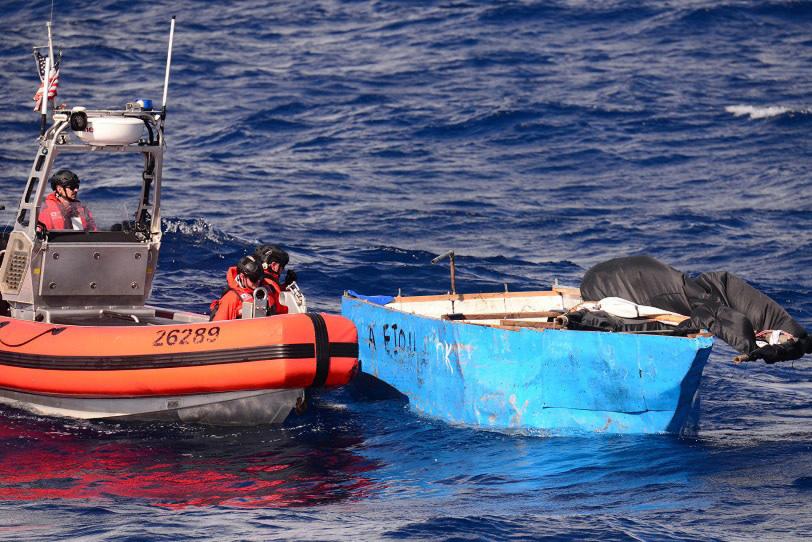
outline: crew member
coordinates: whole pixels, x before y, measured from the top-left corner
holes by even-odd
[[[263,275],[261,264],[254,256],[243,256],[237,265],[229,268],[227,272],[227,283],[228,287],[220,299],[213,302],[210,307],[213,321],[239,319],[241,315],[243,302],[253,302],[253,291],[258,287]]]
[[[61,169],[51,176],[50,182],[53,192],[46,197],[38,217],[38,222],[48,230],[74,230],[97,231],[96,224],[88,208],[83,205],[77,197],[80,184],[79,176],[67,169]]]
[[[259,245],[255,251],[255,257],[262,263],[263,275],[262,285],[268,289],[268,315],[288,313],[288,307],[280,303],[280,296],[282,291],[286,290],[289,286],[295,282],[297,277],[295,271],[291,270],[287,271],[284,282],[281,281],[281,274],[290,260],[288,253],[277,245]]]

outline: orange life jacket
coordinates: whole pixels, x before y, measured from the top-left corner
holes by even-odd
[[[286,305],[281,304],[280,299],[282,288],[278,282],[267,275],[262,279],[262,285],[268,289],[268,315],[279,314],[288,314],[289,310]]]

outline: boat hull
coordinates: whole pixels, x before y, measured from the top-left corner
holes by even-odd
[[[280,389],[162,397],[104,398],[79,398],[67,396],[47,396],[0,389],[0,403],[40,415],[87,419],[129,420],[140,421],[173,421],[185,423],[199,423],[211,425],[247,425],[278,424],[284,422],[292,410],[304,404],[304,389]]]
[[[85,418],[171,419],[216,424],[237,424],[280,423],[302,399],[305,388],[342,386],[357,372],[357,338],[355,325],[341,316],[309,313],[220,322],[175,323],[166,325],[91,326],[33,322],[0,317],[0,402],[41,414]]]
[[[698,413],[698,386],[712,346],[712,339],[546,329],[507,329],[442,320],[394,310],[346,295],[342,301],[342,314],[355,322],[358,329],[360,369],[402,392],[417,413],[457,424],[492,430],[565,434],[577,432],[624,433],[685,433],[693,427]]]

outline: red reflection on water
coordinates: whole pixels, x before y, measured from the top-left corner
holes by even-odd
[[[27,501],[58,499],[97,501],[124,498],[143,500],[162,507],[177,508],[200,506],[265,507],[307,506],[366,497],[373,489],[373,482],[363,474],[378,466],[348,450],[361,440],[343,435],[329,440],[329,446],[285,435],[283,430],[271,429],[272,442],[264,441],[262,432],[235,433],[225,438],[206,435],[173,439],[159,429],[151,429],[148,434],[135,437],[125,430],[118,434],[100,434],[86,428],[66,430],[55,424],[43,429],[41,420],[0,420],[0,500]]]

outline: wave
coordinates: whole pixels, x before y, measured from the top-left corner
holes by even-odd
[[[812,110],[807,108],[797,109],[781,106],[761,106],[739,105],[725,106],[726,111],[738,117],[747,115],[753,120],[757,120],[795,114],[809,114]]]
[[[162,229],[165,235],[178,234],[186,242],[191,242],[197,244],[204,242],[212,242],[219,245],[228,244],[237,241],[237,238],[222,231],[217,229],[204,219],[199,218],[195,219],[162,219]]]
[[[478,113],[462,119],[445,123],[436,123],[417,130],[416,137],[431,137],[446,138],[461,137],[465,138],[486,133],[501,131],[527,122],[539,120],[541,113],[536,111],[529,110],[501,109],[485,113]]]

